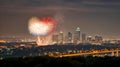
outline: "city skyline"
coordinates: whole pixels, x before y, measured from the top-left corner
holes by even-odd
[[[25,36],[30,35],[29,31],[28,30],[28,20],[32,17],[36,16],[37,17],[51,16],[55,18],[57,22],[57,31],[59,31],[61,30],[66,33],[69,32],[75,32],[73,31],[77,28],[75,27],[80,27],[81,32],[85,32],[87,35],[94,36],[97,34],[101,35],[104,38],[111,38],[115,39],[120,38],[120,30],[119,32],[120,24],[120,18],[119,20],[120,14],[120,1],[118,0],[56,0],[58,1],[54,0],[22,0],[18,1],[14,0],[13,1],[5,0],[1,0],[0,3],[0,10],[1,8],[0,15],[0,36],[12,35],[12,36],[16,35],[17,36]]]

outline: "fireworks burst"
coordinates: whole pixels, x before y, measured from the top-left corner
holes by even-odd
[[[53,18],[49,17],[45,17],[40,19],[36,17],[34,17],[30,19],[29,22],[29,27],[28,27],[31,34],[38,36],[42,36],[50,34],[53,30],[54,32],[54,30],[56,26],[56,24]]]
[[[45,38],[46,37],[52,33],[56,27],[56,23],[54,19],[50,17],[44,17],[40,19],[36,17],[32,17],[29,21],[28,27],[30,34],[32,34],[36,36],[37,36],[38,42],[37,40],[38,45],[44,45],[48,44],[48,40],[47,42]]]

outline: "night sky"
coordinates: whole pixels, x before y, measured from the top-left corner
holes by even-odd
[[[40,18],[46,16],[50,16],[54,17],[57,21],[57,30],[61,30],[66,33],[67,32],[71,31],[73,33],[77,26],[79,26],[81,30],[81,32],[85,32],[87,35],[91,35],[93,36],[97,34],[101,35],[105,38],[120,38],[120,0],[0,0],[0,36],[12,35],[21,36],[25,36],[30,35],[28,29],[28,21],[30,18],[35,16]]]

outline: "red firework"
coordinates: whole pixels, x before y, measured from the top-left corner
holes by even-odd
[[[49,32],[50,33],[54,31],[56,27],[56,21],[51,17],[44,17],[40,19],[40,21],[49,26],[50,26],[48,33]]]

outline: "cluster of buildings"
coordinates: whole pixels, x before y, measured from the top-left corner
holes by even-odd
[[[98,44],[101,44],[103,40],[102,36],[98,35],[97,34],[94,38],[91,36],[86,36],[86,33],[82,32],[81,32],[79,27],[78,26],[72,34],[72,32],[68,32],[65,36],[64,32],[60,31],[59,33],[54,33],[52,36],[52,40],[53,44],[58,44],[71,43],[77,44],[84,43]]]
[[[113,40],[107,39],[109,40],[102,39],[104,38],[100,35],[90,36],[86,35],[86,33],[85,32],[81,32],[80,28],[79,27],[75,27],[77,28],[72,32],[69,32],[65,33],[62,31],[53,33],[52,35],[52,39],[50,40],[50,44],[54,45],[55,44],[59,44],[57,45],[62,44],[82,44],[80,43],[85,44],[89,44],[100,45],[104,43],[106,43],[110,44],[108,43],[112,44],[110,43],[115,44],[120,44],[120,40]],[[0,39],[0,43],[4,43],[15,42],[36,42],[37,40],[37,38],[33,36],[29,37],[30,36],[26,37],[28,36],[23,37],[19,36],[15,36],[11,37],[3,37]]]

